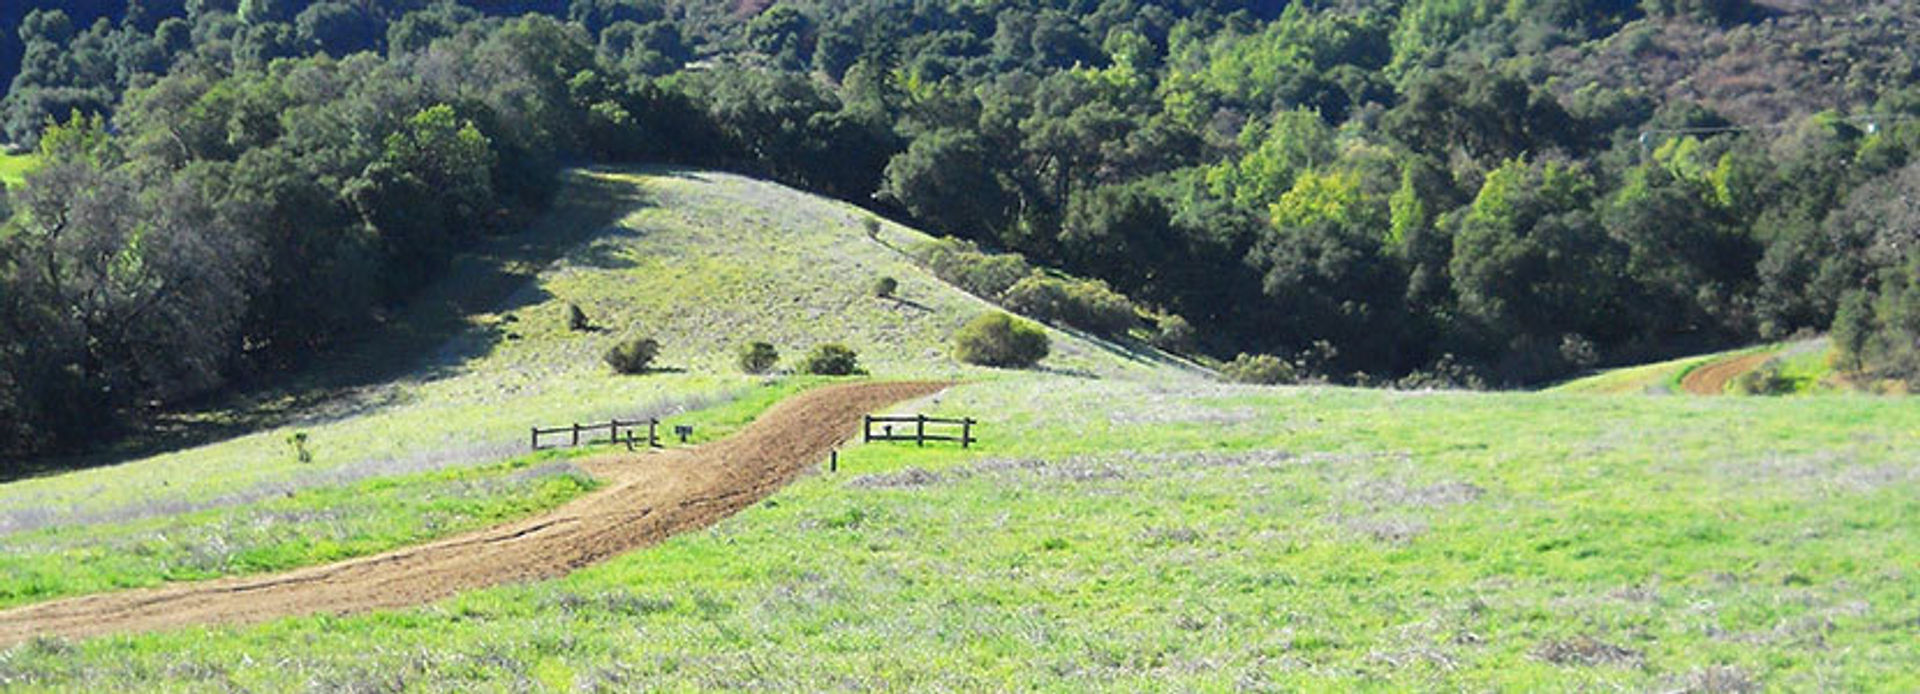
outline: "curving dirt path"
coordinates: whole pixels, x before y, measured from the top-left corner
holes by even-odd
[[[691,449],[588,460],[580,466],[609,485],[541,516],[386,553],[272,575],[224,579],[78,597],[0,611],[0,648],[38,636],[88,637],[109,633],[156,630],[197,624],[257,622],[285,616],[318,613],[344,614],[421,604],[486,586],[556,577],[687,530],[704,527],[763,499],[824,457],[855,431],[861,415],[889,404],[931,394],[947,386],[941,383],[866,383],[814,389],[780,403],[733,437]]]
[[[1681,380],[1682,389],[1689,394],[1698,395],[1725,395],[1728,384],[1740,375],[1757,368],[1775,355],[1774,351],[1764,351],[1725,359],[1691,369]]]

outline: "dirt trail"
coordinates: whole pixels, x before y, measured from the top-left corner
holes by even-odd
[[[538,517],[386,553],[267,576],[242,577],[86,596],[26,606],[0,612],[0,648],[41,635],[75,638],[212,623],[248,623],[310,613],[352,613],[414,605],[497,584],[552,578],[691,529],[703,528],[767,496],[816,463],[855,431],[862,415],[883,406],[934,393],[946,386],[938,383],[875,383],[829,387],[803,393],[777,405],[732,438],[691,449],[595,459],[580,465],[608,486]]]
[[[1682,377],[1681,386],[1687,393],[1697,395],[1724,395],[1728,384],[1740,375],[1757,368],[1775,355],[1771,350],[1728,358],[1695,368]]]

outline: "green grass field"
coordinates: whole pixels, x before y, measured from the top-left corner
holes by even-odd
[[[0,484],[0,509],[35,529],[0,535],[0,604],[225,572],[265,570],[379,549],[547,507],[588,488],[561,453],[524,454],[524,427],[642,411],[670,412],[711,441],[819,378],[737,376],[728,352],[741,339],[770,339],[790,358],[826,333],[857,348],[876,377],[939,377],[963,382],[914,411],[980,418],[981,446],[849,445],[837,474],[814,474],[722,523],[557,579],[483,590],[413,609],[71,641],[43,639],[0,652],[0,686],[12,690],[710,690],[714,689],[1199,690],[1916,690],[1920,680],[1920,409],[1905,399],[1840,394],[1795,398],[1648,398],[1568,393],[1468,393],[1220,386],[1167,357],[1055,333],[1057,355],[1033,373],[964,368],[945,356],[944,335],[985,306],[929,278],[894,251],[918,237],[890,224],[878,244],[865,238],[853,209],[733,175],[648,171],[575,178],[574,192],[639,191],[608,209],[568,208],[502,253],[476,256],[402,321],[421,335],[361,346],[331,367],[348,375],[432,341],[395,379],[355,385],[323,370],[302,389],[258,400],[298,415],[261,432],[116,466]],[[597,358],[606,345],[633,330],[661,337],[672,372],[613,379]],[[873,276],[897,277],[910,306],[869,296]],[[567,333],[565,303],[578,303],[605,332]],[[308,431],[316,461],[295,463],[284,438]],[[569,235],[553,228],[604,217],[605,233]],[[509,287],[493,301],[462,295],[475,286]],[[1673,364],[1628,379],[1675,379]],[[293,497],[247,498],[279,484]],[[523,252],[545,238],[552,252]]]
[[[1890,398],[1692,399],[1228,387],[1036,376],[971,384],[948,391],[933,410],[986,418],[979,450],[872,445],[849,448],[838,475],[815,475],[716,527],[552,581],[480,591],[427,607],[364,616],[294,618],[258,627],[30,644],[0,658],[0,678],[29,687],[382,688],[710,689],[714,688],[1195,689],[1662,689],[1911,690],[1920,684],[1920,460],[1920,409]]]

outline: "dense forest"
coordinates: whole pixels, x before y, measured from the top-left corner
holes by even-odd
[[[1920,12],[1901,0],[1641,0],[984,0],[591,0],[551,1],[299,0],[30,1],[0,9],[4,139],[41,160],[25,182],[0,199],[0,454],[54,452],[101,428],[103,412],[134,424],[147,412],[271,374],[377,320],[473,241],[515,229],[543,206],[563,165],[658,160],[747,171],[866,206],[956,238],[927,259],[955,277],[986,276],[1007,263],[1055,267],[1096,282],[1016,275],[967,287],[1099,332],[1152,334],[1164,344],[1238,364],[1281,363],[1289,374],[1341,382],[1510,386],[1548,381],[1586,368],[1829,329],[1851,370],[1920,384],[1920,92],[1912,43]]]

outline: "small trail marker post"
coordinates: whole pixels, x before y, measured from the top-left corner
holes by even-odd
[[[681,444],[687,443],[688,439],[692,434],[694,429],[691,425],[675,425],[674,432],[678,437]]]

